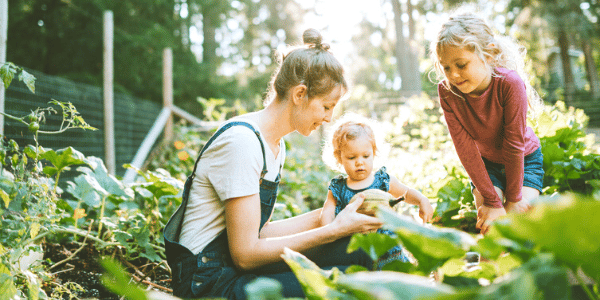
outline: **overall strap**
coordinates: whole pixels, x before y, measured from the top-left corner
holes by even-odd
[[[189,199],[189,195],[197,166],[203,153],[218,136],[226,130],[234,126],[239,125],[245,126],[253,130],[253,131],[257,136],[260,142],[263,155],[263,161],[264,165],[261,174],[261,180],[267,172],[265,154],[263,143],[259,133],[256,129],[246,122],[236,121],[227,124],[220,128],[207,142],[202,149],[195,163],[192,174],[188,176],[184,186],[181,204],[173,214],[165,226],[163,234],[165,239],[165,247],[169,246],[173,243],[178,243],[181,228]]]
[[[211,137],[203,147],[196,161],[191,175],[189,176],[193,179],[195,176],[196,169],[202,155],[205,151],[220,134],[231,127],[239,125],[247,127],[253,131],[256,135],[260,143],[263,156],[263,168],[261,172],[260,178],[261,182],[263,178],[267,172],[267,168],[265,150],[263,142],[260,136],[260,132],[253,127],[253,126],[246,122],[240,121],[234,121],[227,124],[223,126],[216,132]]]

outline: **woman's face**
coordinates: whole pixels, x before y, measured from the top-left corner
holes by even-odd
[[[340,157],[342,166],[348,175],[349,179],[353,181],[360,181],[369,178],[370,175],[373,169],[374,154],[372,141],[365,135],[362,135],[353,140],[348,140],[344,146],[341,149]]]
[[[294,125],[296,131],[305,136],[309,136],[312,132],[325,122],[330,122],[332,118],[333,110],[341,97],[344,89],[339,85],[332,89],[332,90],[329,94],[318,96],[308,100],[304,100],[302,105],[298,106],[294,115]]]

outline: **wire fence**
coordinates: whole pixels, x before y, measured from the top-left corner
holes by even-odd
[[[96,131],[76,129],[69,130],[57,135],[39,135],[38,141],[42,147],[56,150],[70,146],[88,156],[95,156],[104,159],[104,120],[102,88],[75,82],[62,78],[48,75],[32,70],[26,70],[36,76],[35,89],[35,94],[31,93],[23,83],[15,79],[6,91],[5,102],[5,113],[18,117],[24,116],[39,107],[54,107],[58,113],[47,116],[46,123],[40,124],[40,130],[50,131],[59,129],[62,118],[60,107],[49,104],[52,99],[63,102],[71,102],[77,109],[86,122],[97,129]],[[136,152],[161,110],[161,104],[115,92],[114,97],[115,153],[116,157],[116,176],[123,176],[125,170],[122,165],[131,162]],[[21,148],[29,144],[35,144],[33,136],[28,130],[28,126],[4,117],[5,122],[4,127],[5,136],[9,139],[14,139]],[[70,177],[68,172],[65,176]]]

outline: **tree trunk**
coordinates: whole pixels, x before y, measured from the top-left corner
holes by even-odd
[[[408,47],[410,55],[410,69],[411,81],[409,86],[413,94],[420,94],[422,90],[421,77],[419,62],[419,50],[418,45],[415,39],[416,33],[416,29],[415,22],[413,18],[413,14],[414,8],[411,2],[411,0],[407,0],[408,25],[409,31],[409,39]]]
[[[400,90],[409,94],[414,94],[414,77],[411,66],[413,60],[406,40],[403,33],[404,29],[404,25],[402,19],[402,8],[399,0],[391,0],[394,14],[394,19],[396,35],[396,52],[395,50],[398,71],[400,75],[402,82]]]
[[[574,78],[570,61],[570,56],[568,52],[569,48],[569,44],[567,35],[565,30],[561,28],[559,30],[558,43],[559,41],[560,54],[562,65],[563,76],[565,99],[565,103],[572,103],[575,90]]]
[[[205,71],[207,72],[208,76],[207,75],[208,80],[216,76],[217,56],[216,54],[217,44],[215,37],[216,33],[216,28],[215,24],[217,24],[219,16],[217,13],[213,12],[210,5],[202,5],[203,29],[203,52],[202,63],[205,67]]]
[[[587,76],[590,86],[591,95],[594,100],[600,99],[600,80],[595,62],[592,54],[592,50],[589,39],[583,38],[582,41],[582,49],[584,54]]]

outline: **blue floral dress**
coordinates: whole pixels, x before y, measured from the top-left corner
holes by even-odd
[[[385,167],[381,167],[374,175],[374,180],[372,184],[365,188],[356,190],[347,186],[347,175],[341,174],[337,176],[330,181],[329,188],[337,202],[335,210],[335,214],[336,216],[347,206],[354,195],[368,189],[379,189],[388,192],[389,188],[390,177]],[[396,246],[388,251],[387,253],[380,257],[377,263],[378,265],[378,269],[380,269],[386,264],[394,260],[399,260],[403,262],[410,262],[407,256],[403,251],[401,246]],[[396,236],[392,231],[383,229],[378,229],[377,233],[389,234],[387,235]]]

